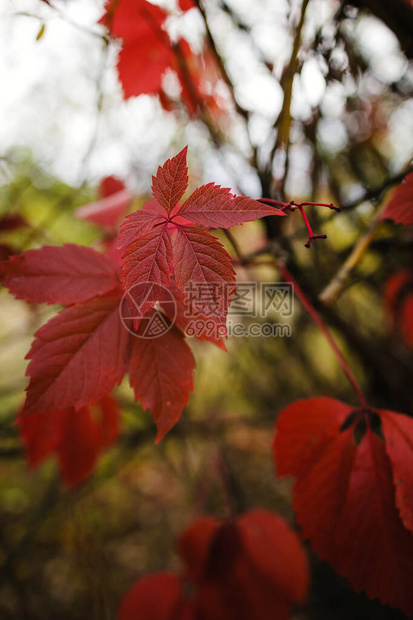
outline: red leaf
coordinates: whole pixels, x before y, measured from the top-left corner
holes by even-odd
[[[350,415],[352,408],[346,404],[334,399],[323,397],[296,401],[283,410],[279,416],[276,425],[276,433],[274,441],[274,449],[276,457],[277,473],[278,477],[291,476],[299,476],[305,473],[308,469],[317,459],[324,449],[326,444],[337,435],[346,418]]]
[[[118,620],[190,620],[190,616],[185,614],[183,608],[185,604],[182,599],[181,586],[178,578],[174,573],[165,571],[148,576],[136,582],[130,589],[123,598],[119,609]]]
[[[211,543],[220,526],[219,522],[214,517],[202,517],[190,524],[180,535],[177,546],[180,557],[185,561],[185,577],[194,583],[202,581],[207,565]]]
[[[22,228],[26,228],[30,225],[25,218],[19,214],[15,213],[16,214],[9,214],[11,213],[0,216],[0,231],[1,233],[5,232],[9,232],[22,229]]]
[[[193,389],[193,373],[195,362],[191,351],[186,343],[182,333],[173,325],[168,331],[159,337],[152,338],[134,337],[132,345],[132,351],[129,368],[130,376],[130,384],[134,391],[136,399],[141,401],[143,408],[150,410],[157,425],[157,431],[156,444],[160,441],[179,419],[189,399],[189,394]]]
[[[186,146],[178,155],[166,161],[164,165],[159,167],[156,176],[152,176],[152,189],[153,195],[161,206],[165,209],[166,213],[170,214],[183,195],[188,185],[188,169],[186,164],[187,148]]]
[[[154,228],[147,233],[143,234],[130,244],[122,258],[123,260],[121,275],[124,289],[127,293],[130,304],[136,306],[137,318],[144,316],[157,300],[161,299],[163,292],[163,287],[169,287],[172,265],[172,245],[166,222]]]
[[[111,258],[87,247],[71,244],[67,244],[61,247],[45,246],[39,249],[31,250],[15,256],[0,265],[0,281],[19,299],[25,299],[30,303],[41,303],[69,305],[85,301],[108,293],[119,287],[118,266]]]
[[[116,401],[107,394],[94,408],[84,407],[78,410],[70,408],[34,414],[20,420],[20,432],[26,451],[27,460],[30,467],[35,468],[49,456],[55,453],[57,454],[63,480],[69,486],[75,486],[89,477],[93,470],[100,452],[111,445],[116,441],[119,431],[119,412]]]
[[[216,285],[220,293],[220,305],[213,319],[220,324],[224,324],[231,299],[235,292],[235,272],[231,264],[231,259],[224,247],[216,238],[205,230],[179,226],[174,243],[174,272],[178,288],[186,294],[190,284],[198,286],[205,286]]]
[[[385,286],[384,296],[385,308],[390,321],[389,321],[392,328],[400,332],[408,346],[413,347],[413,270],[409,269],[405,269],[397,272],[388,279]]]
[[[322,558],[332,564],[336,571],[347,578],[356,591],[364,590],[368,596],[397,607],[408,614],[413,613],[413,593],[410,582],[410,575],[413,569],[413,537],[403,526],[396,508],[390,463],[382,442],[368,427],[357,446],[354,437],[356,418],[346,430],[331,432],[345,414],[343,404],[338,402],[338,410],[323,414],[330,429],[326,435],[322,430],[322,421],[316,399],[300,403],[296,420],[290,406],[280,414],[274,445],[276,462],[279,475],[296,475],[296,481],[293,488],[293,504],[298,522],[302,527],[304,536],[310,539],[313,547]],[[298,450],[295,445],[297,436],[299,445],[305,446],[303,464],[300,464]],[[294,451],[295,457],[289,461],[285,454],[288,443]],[[371,414],[358,412],[359,418],[369,422]],[[301,410],[311,403],[306,415]],[[303,430],[300,424],[301,420],[307,421]]]
[[[279,620],[289,620],[292,603],[302,603],[306,597],[308,586],[308,570],[305,555],[297,536],[280,516],[263,510],[257,510],[248,513],[237,519],[218,524],[215,520],[207,518],[200,519],[190,526],[180,537],[179,550],[187,565],[187,577],[197,585],[194,603],[198,616],[207,620],[249,618],[256,620],[272,618]]]
[[[134,212],[126,217],[119,230],[119,235],[118,239],[119,247],[123,247],[134,242],[142,236],[148,233],[156,226],[166,221],[165,216],[153,210],[143,209]]]
[[[396,188],[391,199],[387,205],[383,213],[381,214],[380,219],[391,219],[395,222],[407,225],[413,224],[413,173],[409,173],[406,177],[404,181]]]
[[[101,199],[78,208],[75,213],[78,218],[86,220],[105,228],[115,228],[124,214],[131,206],[133,199],[131,192],[127,189],[122,184],[123,188],[115,193],[110,194],[101,198]]]
[[[254,510],[243,515],[239,520],[239,526],[244,552],[252,566],[262,578],[271,581],[274,589],[280,599],[286,598],[289,603],[303,603],[307,595],[309,581],[307,561],[302,547],[297,536],[291,529],[285,520],[273,513],[263,510]]]
[[[42,327],[35,335],[35,339],[27,356],[31,360],[26,373],[30,378],[25,405],[21,415],[69,407],[79,408],[98,401],[104,394],[111,391],[115,385],[121,381],[126,369],[126,359],[129,334],[120,321],[119,310],[119,300],[100,298],[64,310]]]
[[[379,410],[385,442],[385,446],[387,454],[390,460],[393,473],[393,479],[396,492],[396,504],[405,527],[413,532],[413,419],[405,415],[396,413],[391,411]]]
[[[231,226],[258,219],[265,216],[274,215],[285,215],[282,211],[273,208],[247,197],[236,197],[231,194],[229,188],[221,188],[212,182],[197,189],[193,193],[184,203],[177,212],[177,215],[183,215],[190,220],[205,227],[216,228],[228,228]]]
[[[161,88],[163,74],[172,64],[174,57],[168,35],[162,28],[167,15],[161,8],[143,0],[112,0],[107,6],[106,12],[100,22],[108,27],[112,36],[122,38],[122,48],[119,55],[118,66],[119,77],[126,98],[146,93],[151,94],[159,92]]]
[[[112,195],[122,191],[126,188],[123,181],[113,176],[109,176],[103,178],[100,182],[99,193],[102,198],[105,198]]]
[[[187,11],[191,9],[192,8],[196,7],[194,0],[179,0],[179,6],[182,11]]]

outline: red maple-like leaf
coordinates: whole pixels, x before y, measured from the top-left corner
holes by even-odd
[[[409,269],[405,269],[393,274],[386,282],[384,293],[384,300],[385,308],[391,328],[399,332],[408,346],[413,347],[413,270]]]
[[[380,219],[391,219],[397,223],[401,223],[405,225],[409,225],[413,224],[413,173],[409,173],[406,177],[403,183],[396,188],[391,199],[387,205],[383,213],[381,214]]]
[[[95,297],[105,295],[115,290],[119,290],[119,269],[116,263],[109,257],[87,247],[71,244],[67,244],[61,247],[45,246],[39,249],[31,250],[19,255],[13,256],[6,262],[2,263],[0,269],[0,281],[19,299],[24,299],[30,303],[40,303],[70,305],[86,301]]]
[[[229,255],[221,243],[207,231],[192,225],[199,224],[209,227],[227,227],[270,215],[282,215],[281,211],[246,197],[235,197],[227,189],[211,184],[198,188],[181,206],[179,202],[188,186],[188,171],[186,163],[187,147],[159,168],[152,185],[155,200],[146,208],[127,217],[121,228],[119,238],[120,244],[128,246],[123,257],[122,276],[123,287],[131,296],[133,301],[143,314],[147,311],[149,302],[153,304],[162,297],[162,287],[169,287],[170,277],[174,273],[177,289],[186,294],[189,286],[194,285],[199,289],[209,287],[218,297],[218,311],[214,317],[218,325],[224,325],[231,298],[235,291],[235,274]],[[149,289],[152,295],[147,303]],[[147,286],[135,286],[147,282]]]
[[[114,177],[106,177],[101,182],[99,190],[100,198],[96,201],[85,205],[78,208],[75,213],[78,218],[89,221],[105,229],[115,229],[118,225],[121,219],[129,209],[133,201],[133,197],[131,193],[125,186],[123,182]]]
[[[116,400],[107,394],[94,406],[83,407],[77,411],[74,407],[34,414],[21,419],[19,426],[20,433],[26,452],[26,456],[29,467],[35,468],[49,456],[56,454],[58,460],[62,478],[66,485],[71,487],[80,484],[88,478],[94,469],[98,457],[101,452],[111,446],[117,439],[119,432],[119,419],[120,415]]]
[[[304,603],[308,587],[308,570],[305,554],[296,535],[282,518],[275,514],[262,510],[256,510],[230,521],[221,522],[209,517],[198,519],[183,532],[178,541],[178,550],[185,564],[184,574],[180,579],[172,573],[159,573],[137,582],[122,600],[119,615],[120,620],[134,620],[143,617],[143,608],[146,617],[155,620],[195,620],[199,618],[206,620],[266,620],[271,617],[280,620],[289,620],[293,603]],[[157,598],[154,591],[163,584],[166,592],[164,604],[161,608],[159,593]],[[188,599],[186,593],[191,585],[192,595]]]
[[[105,394],[111,391],[115,385],[120,383],[126,371],[129,334],[122,324],[119,314],[119,297],[113,298],[98,298],[65,309],[38,330],[31,348],[26,357],[31,360],[27,369],[27,374],[30,378],[24,407],[21,416],[69,407],[79,408],[96,402]]]
[[[309,539],[321,558],[331,563],[337,572],[346,577],[356,591],[363,590],[370,597],[398,608],[408,615],[413,613],[413,596],[409,576],[413,568],[413,536],[407,528],[412,526],[412,506],[410,495],[413,485],[412,464],[412,420],[406,416],[392,412],[378,410],[366,412],[351,408],[341,402],[325,398],[315,398],[296,402],[282,411],[277,422],[274,444],[274,453],[278,476],[292,476],[296,478],[293,488],[293,506],[304,536]]]

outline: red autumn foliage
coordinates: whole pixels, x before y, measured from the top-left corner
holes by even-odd
[[[84,246],[66,245],[62,247],[46,246],[37,250],[30,250],[3,263],[0,280],[19,298],[24,298],[31,303],[60,303],[68,306],[39,329],[27,357],[31,360],[26,373],[30,377],[25,404],[20,417],[70,408],[84,408],[97,402],[119,383],[128,370],[131,384],[136,388],[138,381],[133,372],[138,369],[133,352],[139,345],[134,343],[138,339],[122,325],[119,309],[122,293],[119,282],[119,267],[113,259]],[[147,403],[154,403],[154,414],[161,428],[169,430],[181,413],[184,404],[177,413],[178,404],[171,405],[168,393],[161,389],[153,402],[149,396],[164,377],[160,374],[151,375],[146,372],[145,378],[139,377],[139,396]],[[180,403],[186,404],[192,386],[193,358],[186,344],[182,347],[182,355],[176,355],[170,371],[175,380],[175,392],[180,394]],[[162,357],[168,355],[172,335],[167,333],[158,337],[153,349]],[[172,331],[178,341],[179,329],[175,326]],[[165,434],[158,432],[157,441]],[[174,366],[180,370],[174,374]]]
[[[30,250],[3,262],[0,271],[1,282],[18,298],[33,303],[62,304],[65,308],[38,330],[27,357],[30,361],[26,372],[30,379],[21,416],[59,411],[70,408],[81,409],[96,403],[120,383],[127,371],[136,397],[151,410],[158,427],[157,441],[161,440],[178,420],[193,388],[194,359],[180,329],[188,328],[192,315],[183,293],[188,284],[223,285],[228,289],[220,293],[222,300],[217,320],[224,334],[228,306],[235,289],[235,274],[228,254],[217,238],[195,225],[227,227],[270,214],[281,214],[278,210],[248,198],[233,196],[229,190],[209,184],[196,190],[183,204],[179,203],[188,185],[186,148],[166,163],[153,178],[154,198],[143,209],[128,216],[120,229],[120,243],[127,246],[123,257],[122,276],[124,288],[147,322],[153,319],[165,325],[177,318],[176,324],[157,338],[141,338],[147,334],[139,331],[141,319],[133,321],[138,332],[131,334],[122,323],[119,310],[122,293],[118,263],[110,256],[86,247],[67,244],[61,247],[45,246],[37,250]],[[99,224],[112,225],[119,214],[119,203],[114,210],[92,208],[92,219],[98,214]],[[201,333],[196,336],[225,348],[219,335]],[[113,178],[103,191],[115,191],[109,198],[119,196]],[[164,298],[168,288],[177,311],[171,312],[171,302]],[[152,310],[156,300],[162,304],[163,313]]]
[[[397,223],[401,223],[405,225],[409,225],[413,224],[413,173],[409,173],[406,177],[403,183],[397,186],[393,193],[392,197],[381,216],[380,219],[391,219]]]
[[[111,395],[105,395],[96,405],[75,409],[74,407],[39,413],[21,419],[19,426],[20,434],[25,448],[27,461],[30,468],[35,468],[47,458],[53,455],[57,456],[62,478],[66,485],[72,487],[84,482],[93,471],[100,453],[115,443],[118,437],[120,414],[116,400]]]
[[[119,620],[133,620],[141,618],[144,609],[147,618],[154,620],[195,620],[199,618],[206,620],[262,620],[275,617],[279,620],[289,620],[292,605],[305,602],[308,588],[308,570],[305,554],[297,537],[284,520],[276,514],[262,510],[256,510],[222,523],[208,517],[199,519],[190,525],[179,538],[178,551],[185,565],[184,573],[179,577],[171,573],[163,572],[140,580],[127,592],[120,605]]]
[[[346,577],[354,589],[400,609],[408,615],[413,613],[413,597],[410,580],[413,569],[413,551],[411,491],[413,483],[413,420],[405,415],[383,410],[363,411],[329,398],[313,398],[293,403],[282,411],[277,421],[274,445],[274,454],[278,477],[292,476],[296,479],[293,488],[293,504],[298,522],[302,527],[304,537],[309,539],[320,557],[331,564],[337,572]]]
[[[196,115],[199,110],[208,109],[213,113],[221,108],[216,96],[211,93],[211,86],[215,84],[219,75],[216,65],[206,50],[202,56],[194,54],[186,40],[181,38],[173,44],[164,26],[168,16],[167,12],[145,0],[110,0],[107,5],[105,14],[99,22],[107,27],[112,37],[120,39],[122,44],[117,65],[119,78],[125,98],[146,94],[158,94],[162,104],[169,112],[174,106],[163,89],[163,77],[168,69],[176,72],[181,88],[181,99],[190,115]],[[185,11],[195,5],[187,2],[179,8]]]
[[[393,274],[387,281],[385,285],[384,298],[385,311],[389,320],[390,327],[401,334],[404,340],[408,346],[413,347],[413,270],[409,269],[405,269]]]
[[[122,268],[122,281],[125,291],[129,291],[132,301],[144,315],[157,299],[161,299],[163,288],[169,286],[173,274],[177,288],[185,295],[190,284],[197,286],[215,286],[220,297],[218,301],[220,310],[213,318],[225,331],[225,322],[229,304],[235,291],[235,274],[230,257],[219,240],[205,230],[188,224],[197,224],[212,228],[225,228],[270,215],[284,215],[281,211],[246,197],[234,197],[227,188],[222,188],[211,183],[198,188],[183,203],[179,203],[188,186],[188,173],[185,148],[176,156],[166,162],[153,178],[152,188],[155,201],[150,201],[146,207],[129,215],[120,227],[119,244],[126,247]]]

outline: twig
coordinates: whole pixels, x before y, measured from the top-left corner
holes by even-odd
[[[374,238],[380,223],[380,216],[385,205],[383,205],[376,215],[372,223],[366,232],[358,241],[350,255],[333,278],[320,294],[318,298],[320,302],[327,306],[333,306],[348,285],[351,276],[355,268],[364,255]]]

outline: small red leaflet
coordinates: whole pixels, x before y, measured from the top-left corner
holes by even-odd
[[[302,526],[303,533],[323,560],[328,561],[338,573],[346,577],[356,591],[363,590],[370,597],[398,608],[408,615],[413,614],[413,592],[411,586],[411,575],[413,571],[413,419],[405,415],[386,410],[362,411],[330,398],[312,398],[295,402],[280,413],[275,429],[274,455],[278,477],[292,476],[296,479],[293,488],[293,505],[298,523]]]
[[[179,291],[185,295],[189,285],[202,286],[214,286],[221,291],[219,300],[221,310],[215,318],[217,323],[225,328],[225,322],[231,298],[235,292],[235,274],[229,255],[220,241],[206,230],[193,225],[199,225],[210,228],[227,228],[270,215],[285,215],[281,211],[247,197],[238,197],[231,194],[230,190],[210,183],[195,190],[184,202],[180,203],[188,185],[188,170],[186,162],[187,146],[182,151],[159,168],[152,185],[154,200],[141,210],[130,214],[121,225],[119,235],[119,246],[126,246],[122,268],[122,282],[124,290],[130,294],[134,304],[145,314],[147,310],[148,287],[159,287],[159,296],[151,294],[151,304],[161,297],[162,287],[169,287],[173,274]],[[148,286],[135,286],[144,282]]]

